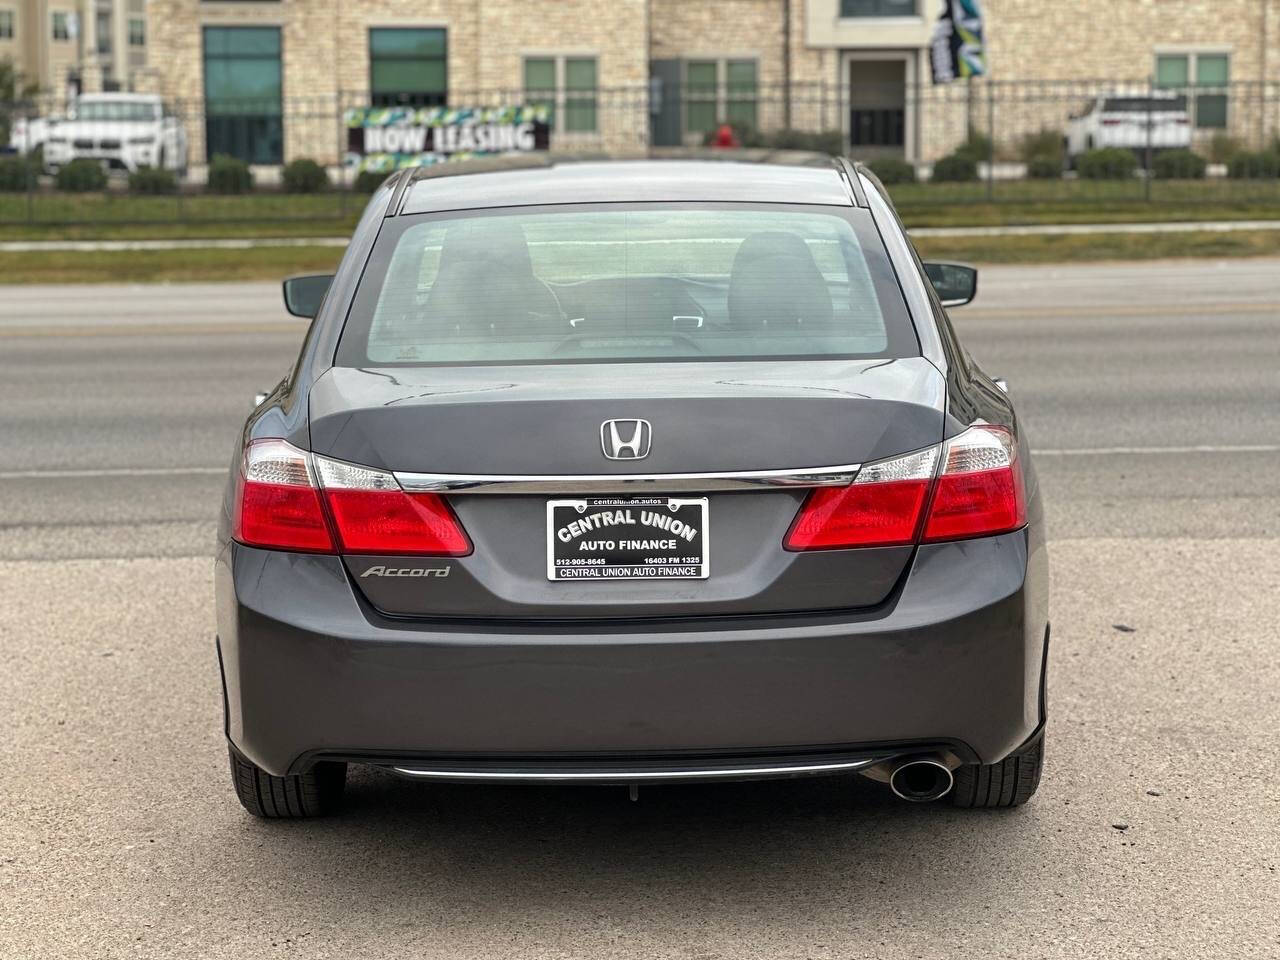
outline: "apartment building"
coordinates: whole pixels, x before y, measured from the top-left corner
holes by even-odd
[[[0,60],[9,60],[25,78],[47,94],[60,100],[79,91],[92,92],[131,88],[135,75],[147,65],[147,22],[145,0],[0,0]]]
[[[929,52],[940,0],[489,0],[149,0],[150,66],[135,77],[139,88],[160,92],[188,116],[194,159],[227,152],[264,165],[304,155],[336,163],[344,153],[343,113],[348,107],[470,107],[535,104],[546,107],[553,148],[620,148],[698,142],[724,121],[740,129],[839,130],[854,151],[894,153],[928,162],[994,115],[1025,128],[1063,123],[1079,84],[1197,87],[1190,98],[1198,131],[1243,130],[1254,137],[1280,129],[1270,97],[1280,101],[1280,0],[984,0],[990,79],[936,88],[930,79]],[[1052,84],[1054,90],[1016,105],[1007,91]],[[1246,110],[1232,99],[1245,83],[1256,92]],[[64,0],[0,0],[41,9]]]

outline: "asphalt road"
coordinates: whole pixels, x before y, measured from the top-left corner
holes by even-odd
[[[291,361],[304,327],[283,317],[274,285],[0,289],[0,957],[967,957],[1272,957],[1280,955],[1280,644],[1280,260],[984,270],[978,303],[953,315],[966,345],[988,370],[1009,379],[1035,446],[1048,502],[1054,582],[1051,716],[1046,777],[1039,796],[1021,810],[986,814],[902,805],[861,779],[644,789],[634,805],[619,788],[547,789],[417,785],[370,770],[352,776],[349,814],[327,822],[269,825],[243,814],[227,784],[211,633],[212,520],[233,438],[255,391],[273,384]]]

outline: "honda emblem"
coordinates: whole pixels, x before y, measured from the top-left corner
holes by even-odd
[[[604,421],[601,425],[601,444],[604,457],[613,460],[637,460],[647,457],[650,451],[652,430],[650,422],[642,419],[615,419]]]

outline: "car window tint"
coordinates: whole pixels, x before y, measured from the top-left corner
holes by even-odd
[[[1120,98],[1109,98],[1105,100],[1103,111],[1111,113],[1136,113],[1186,111],[1186,96],[1145,98],[1140,97]]]
[[[850,213],[758,207],[751,209],[610,209],[606,206],[545,212],[513,211],[418,218],[386,243],[362,282],[339,348],[339,362],[357,365],[740,358],[778,356],[899,356],[919,351],[875,230],[856,230]]]

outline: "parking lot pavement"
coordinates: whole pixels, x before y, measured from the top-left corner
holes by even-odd
[[[352,776],[350,813],[331,821],[274,825],[249,819],[232,798],[220,739],[221,707],[211,640],[211,546],[221,469],[254,390],[276,382],[298,343],[261,289],[223,321],[207,306],[209,330],[122,331],[132,301],[144,315],[182,309],[183,288],[100,290],[99,298],[122,322],[48,336],[7,300],[0,301],[0,730],[0,957],[1037,957],[1270,957],[1280,955],[1280,795],[1276,791],[1280,690],[1275,625],[1280,619],[1280,311],[1276,262],[1165,267],[1006,268],[984,272],[982,300],[954,318],[968,347],[993,373],[1008,376],[1036,445],[1049,507],[1053,572],[1050,724],[1045,785],[1025,809],[986,813],[901,805],[876,783],[843,779],[644,789],[634,805],[620,788],[553,789],[429,786],[366,770]]]

